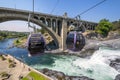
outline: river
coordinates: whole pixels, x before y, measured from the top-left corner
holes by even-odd
[[[96,51],[89,59],[87,58],[82,58],[75,56],[61,55],[45,54],[40,56],[32,57],[28,57],[28,53],[27,49],[24,49],[15,47],[11,47],[13,44],[13,40],[15,39],[5,39],[7,40],[0,41],[0,52],[5,53],[3,54],[8,54],[12,55],[17,58],[22,60],[27,64],[32,67],[36,69],[40,69],[47,68],[58,71],[60,71],[66,74],[66,75],[79,76],[86,76],[92,78],[96,80],[114,80],[115,77],[118,73],[115,69],[109,66],[110,61],[108,60],[113,59],[117,56],[120,56],[120,50],[116,50],[108,48],[103,47]]]

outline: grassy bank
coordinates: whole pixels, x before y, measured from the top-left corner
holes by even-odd
[[[23,80],[48,80],[48,79],[41,75],[33,71],[31,71],[27,76],[22,79]]]
[[[19,38],[15,40],[14,41],[14,46],[19,47],[25,48],[24,47],[26,46],[27,38],[28,37],[21,37],[23,38]]]

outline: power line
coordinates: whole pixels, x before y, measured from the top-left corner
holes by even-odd
[[[80,16],[85,13],[92,9],[105,2],[107,0],[104,0],[100,2],[89,8],[78,15],[79,16]]]
[[[51,15],[53,13],[57,6],[59,2],[59,0],[57,0],[57,1],[54,7],[51,12]]]

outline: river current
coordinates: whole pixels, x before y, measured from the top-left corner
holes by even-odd
[[[17,58],[18,59],[20,59],[30,66],[36,69],[41,69],[46,68],[58,71],[60,71],[66,74],[66,75],[79,76],[86,76],[92,78],[96,80],[114,80],[116,75],[119,73],[113,68],[109,66],[110,60],[110,59],[114,59],[119,56],[120,56],[120,50],[116,50],[104,47],[103,47],[96,51],[95,52],[90,58],[82,58],[75,56],[61,55],[45,54],[40,56],[34,57],[28,57],[28,53],[27,49],[18,48],[16,47],[12,47],[13,45],[13,40],[15,39],[5,39],[7,40],[0,41],[0,52],[5,54],[9,54]]]

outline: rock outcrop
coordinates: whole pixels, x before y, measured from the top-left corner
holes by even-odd
[[[55,80],[95,80],[90,78],[89,78],[85,76],[69,76],[64,74],[64,73],[56,71],[50,70],[46,68],[45,69],[39,70],[39,71],[48,76],[54,79]]]
[[[118,74],[115,78],[115,80],[120,80],[120,74]]]
[[[110,64],[109,65],[115,69],[119,72],[120,72],[120,56],[116,56],[118,57],[113,60],[110,60]],[[120,74],[118,74],[117,76],[116,74],[115,80],[120,80]]]
[[[108,40],[112,39],[116,39],[120,38],[120,34],[119,31],[113,31],[109,32],[109,33],[107,37],[107,39],[110,39]]]
[[[86,43],[85,47],[82,49],[85,50],[83,49],[88,50],[98,50],[100,46],[101,47],[104,46],[105,47],[109,47],[115,49],[120,49],[120,41],[119,43],[120,39],[119,37],[119,39],[115,39],[103,41],[93,40],[88,40]]]
[[[109,65],[114,68],[119,72],[120,72],[120,57],[116,58],[115,60],[111,60]]]

